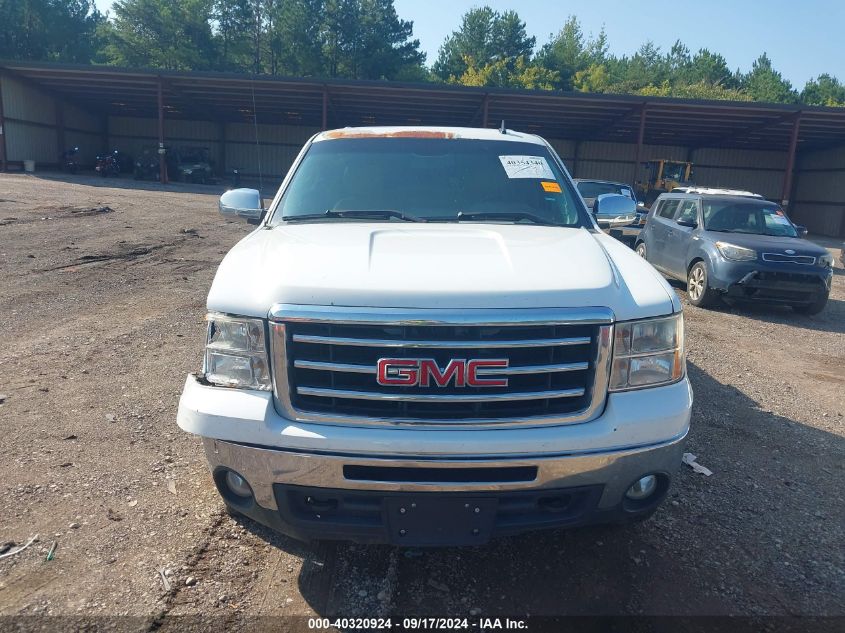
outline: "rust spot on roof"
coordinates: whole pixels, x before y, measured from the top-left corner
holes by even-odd
[[[456,137],[455,133],[451,132],[431,130],[405,130],[383,131],[353,129],[348,130],[335,130],[324,134],[324,138],[329,139],[354,138],[416,138],[439,139],[452,139]]]

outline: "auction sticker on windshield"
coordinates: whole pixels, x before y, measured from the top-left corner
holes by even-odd
[[[512,155],[506,155],[499,158],[507,174],[508,178],[525,178],[554,180],[555,178],[545,158],[540,156]]]

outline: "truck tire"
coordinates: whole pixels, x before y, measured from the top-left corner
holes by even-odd
[[[244,514],[228,504],[224,502],[224,510],[226,514],[233,518],[236,518],[245,516]]]
[[[820,297],[810,304],[792,305],[794,311],[801,314],[812,315],[820,313],[824,308],[828,300],[828,295],[826,294]]]
[[[636,254],[643,258],[643,259],[647,259],[646,252],[646,246],[644,242],[640,242],[636,245],[635,250]]]
[[[707,307],[713,305],[716,301],[717,297],[715,291],[709,287],[709,275],[706,264],[702,261],[697,261],[690,269],[688,273],[687,284],[687,291],[689,300],[692,305],[699,307]]]

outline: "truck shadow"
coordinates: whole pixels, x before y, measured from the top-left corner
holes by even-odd
[[[732,306],[725,306],[724,310],[737,313],[749,319],[770,323],[783,324],[807,330],[837,333],[841,334],[845,333],[845,301],[839,299],[829,298],[823,311],[815,315],[805,315],[797,313],[790,308],[781,306],[769,306],[754,304],[736,304]]]
[[[807,330],[837,333],[845,333],[845,301],[830,297],[822,312],[816,315],[807,315],[796,313],[791,307],[744,302],[729,304],[722,302],[706,309],[711,312],[734,313],[753,320],[771,323],[783,324]],[[704,309],[690,306],[686,292],[686,284],[679,281],[666,279],[682,299],[686,310]],[[845,274],[841,269],[835,269],[835,274]]]
[[[243,519],[243,525],[274,545],[304,559],[298,582],[301,595],[318,615],[329,617],[425,615],[429,616],[602,615],[644,614],[828,614],[845,612],[842,598],[827,590],[812,590],[808,583],[831,587],[841,572],[841,516],[845,515],[845,504],[838,490],[845,474],[845,439],[778,414],[730,385],[720,383],[694,364],[688,366],[696,400],[687,450],[715,474],[706,477],[681,464],[666,502],[651,520],[631,526],[605,526],[536,533],[496,540],[477,548],[417,549],[363,546],[342,543],[300,544]],[[843,411],[827,412],[831,425],[841,425]]]

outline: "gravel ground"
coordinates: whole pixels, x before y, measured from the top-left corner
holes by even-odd
[[[585,614],[845,615],[843,517],[843,416],[845,408],[845,275],[838,260],[831,301],[823,313],[814,317],[761,308],[686,309],[689,370],[696,398],[688,450],[715,473],[708,478],[682,466],[666,504],[651,520],[635,526],[534,534],[501,540],[477,549],[414,550],[334,544],[304,545],[225,514],[205,466],[199,440],[178,430],[174,416],[185,375],[199,367],[204,335],[204,301],[218,261],[250,227],[225,221],[215,211],[215,188],[149,185],[92,179],[0,174],[0,314],[2,318],[0,366],[0,545],[39,539],[26,551],[0,560],[0,615],[130,615],[133,629],[175,628],[166,615],[216,614],[231,628],[248,628],[243,615],[347,616]],[[53,560],[44,560],[55,542]]]

